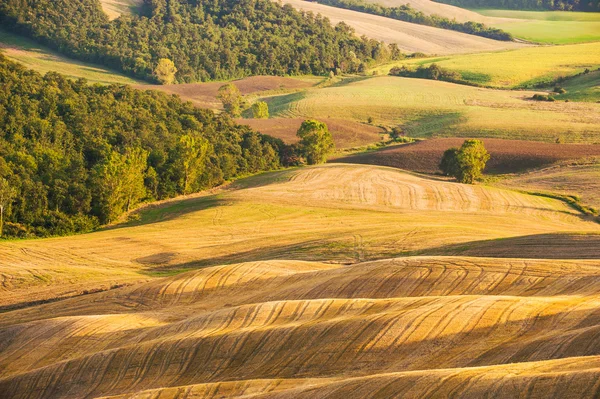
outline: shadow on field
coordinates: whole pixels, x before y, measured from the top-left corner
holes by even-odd
[[[508,258],[553,259],[600,259],[600,233],[577,234],[573,233],[552,233],[488,240],[476,241],[439,247],[417,252],[420,255],[466,256],[483,257]]]

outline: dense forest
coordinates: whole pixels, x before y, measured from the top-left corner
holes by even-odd
[[[506,41],[513,41],[513,36],[509,33],[497,28],[488,27],[484,24],[470,21],[463,23],[437,15],[427,15],[420,11],[415,10],[408,4],[396,7],[387,7],[377,4],[371,3],[367,3],[361,0],[309,0],[322,4],[386,17],[407,22],[447,29],[497,40]]]
[[[140,201],[166,198],[199,191],[240,175],[277,168],[289,159],[291,150],[280,140],[254,132],[249,127],[237,125],[225,114],[216,116],[212,111],[198,109],[176,97],[153,91],[139,91],[126,86],[88,85],[85,80],[71,81],[52,71],[43,76],[8,60],[0,54],[0,184],[0,191],[14,193],[9,200],[4,199],[6,223],[4,231],[8,236],[41,236],[88,231],[103,223],[112,221]]]
[[[401,57],[397,47],[355,36],[349,26],[341,24],[334,27],[323,17],[297,11],[288,5],[283,6],[270,0],[145,0],[140,15],[125,15],[111,22],[104,13],[98,0],[3,0],[0,4],[0,24],[11,31],[29,36],[65,54],[86,61],[102,64],[142,79],[159,81],[155,72],[160,60],[173,61],[176,70],[175,83],[239,78],[250,75],[323,74],[338,68],[344,72],[358,72],[370,63]]]
[[[546,10],[569,11],[583,11],[600,12],[600,0],[433,0],[438,2],[467,8],[484,9],[504,9],[527,10]]]

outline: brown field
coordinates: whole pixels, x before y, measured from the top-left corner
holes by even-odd
[[[555,144],[514,140],[492,139],[482,139],[491,157],[486,168],[487,173],[498,174],[522,172],[530,169],[544,167],[561,161],[582,159],[588,157],[600,156],[600,145],[570,144]],[[426,173],[434,173],[439,172],[438,166],[444,151],[453,147],[459,147],[464,142],[465,138],[445,138],[420,141],[410,144],[391,147],[376,151],[348,156],[334,160],[333,162],[368,164],[379,165]]]
[[[352,121],[329,118],[320,118],[319,120],[327,124],[329,130],[332,134],[337,149],[345,149],[364,146],[381,141],[381,135],[384,131],[377,127]],[[289,144],[294,143],[298,141],[296,134],[301,124],[306,118],[272,118],[270,119],[237,119],[237,123],[248,125],[254,129],[264,134],[279,138]]]
[[[284,0],[283,4],[290,4],[299,10],[308,11],[327,17],[334,24],[344,22],[354,28],[357,34],[365,36],[388,43],[397,43],[400,49],[409,53],[418,52],[441,55],[492,51],[519,48],[525,45],[516,43],[497,41],[481,37],[448,30],[410,23],[354,11],[327,6],[303,0]]]
[[[146,85],[132,86],[135,88],[145,90],[156,90],[180,96],[185,101],[190,101],[195,105],[202,108],[217,109],[222,110],[222,104],[217,97],[219,88],[229,82],[208,82],[206,83],[174,84],[170,85]],[[278,91],[286,92],[306,88],[313,86],[321,80],[321,78],[293,78],[273,76],[253,76],[231,82],[235,84],[243,95],[249,95],[267,92],[274,95]]]
[[[421,398],[426,397],[509,398],[528,391],[528,398],[596,398],[600,393],[600,226],[560,201],[494,187],[463,185],[383,167],[336,164],[266,173],[242,180],[226,188],[146,207],[132,222],[90,234],[41,240],[0,242],[0,397],[13,398],[264,398]],[[427,252],[445,255],[471,249],[482,257],[428,256]],[[502,259],[511,247],[521,259]]]

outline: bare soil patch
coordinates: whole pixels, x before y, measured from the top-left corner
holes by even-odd
[[[176,84],[170,85],[153,85],[133,86],[138,89],[155,90],[180,96],[184,101],[190,101],[195,105],[202,108],[222,109],[222,105],[217,97],[219,88],[228,83],[226,82],[209,82],[205,83]],[[314,82],[286,77],[274,76],[255,76],[234,81],[231,83],[235,84],[243,95],[276,90],[289,90],[307,88],[312,86]]]
[[[491,156],[486,169],[487,173],[497,174],[516,173],[535,168],[545,167],[560,161],[573,160],[600,155],[600,145],[558,144],[514,140],[492,139],[483,139],[485,145]],[[333,162],[368,164],[387,166],[427,173],[435,173],[439,171],[438,165],[444,151],[452,147],[458,147],[464,142],[465,138],[446,138],[422,141],[410,144],[387,148],[377,151],[349,156],[334,160]]]
[[[333,137],[337,149],[345,149],[355,147],[360,147],[380,141],[380,134],[384,131],[377,127],[356,122],[339,119],[329,118],[319,118],[320,121],[326,123]],[[289,144],[297,142],[296,133],[302,123],[306,118],[276,118],[272,119],[238,119],[237,123],[248,125],[261,133],[269,135],[280,139]]]

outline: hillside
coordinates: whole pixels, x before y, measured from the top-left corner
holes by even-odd
[[[386,7],[397,7],[408,4],[414,9],[422,12],[427,15],[439,15],[451,19],[455,19],[460,22],[469,22],[469,21],[482,23],[490,25],[509,22],[520,19],[519,17],[487,16],[477,12],[443,3],[430,0],[363,0],[368,3],[383,5]]]
[[[211,80],[225,80],[254,75],[278,75],[325,74],[337,67],[344,72],[356,72],[376,63],[399,58],[398,52],[377,41],[356,37],[347,26],[334,27],[326,20],[302,13],[268,0],[245,2],[222,0],[207,3],[187,2],[171,2],[161,1],[149,2],[142,13],[110,21],[98,0],[85,0],[75,3],[65,0],[50,1],[8,0],[0,4],[0,21],[7,30],[28,36],[53,48],[66,55],[85,61],[93,61],[142,79],[159,83],[186,83]]]
[[[242,180],[227,189],[202,194],[146,208],[128,224],[85,235],[30,241],[0,243],[0,257],[6,260],[0,267],[3,280],[0,306],[16,306],[21,303],[78,295],[83,291],[102,289],[206,266],[249,261],[288,259],[352,263],[434,250],[438,253],[447,247],[454,251],[454,245],[469,247],[471,243],[494,239],[561,233],[590,233],[589,240],[600,237],[600,225],[584,218],[575,210],[559,201],[491,187],[463,185],[414,175],[391,168],[338,164],[268,173]],[[597,257],[599,247],[582,242],[571,246],[575,258]],[[538,244],[545,250],[535,257],[555,257],[558,253],[541,238]]]
[[[513,140],[491,139],[483,139],[484,144],[491,157],[486,165],[485,174],[501,174],[525,172],[551,166],[560,162],[566,163],[575,162],[587,158],[600,157],[600,145],[564,144],[547,143]],[[440,173],[439,164],[445,150],[454,147],[459,148],[466,139],[460,138],[442,138],[421,141],[404,145],[393,146],[374,151],[351,155],[334,160],[334,162],[379,165],[426,173]],[[522,184],[521,188],[529,187],[535,189],[539,187],[529,184]],[[572,182],[567,182],[565,186],[574,187],[585,185],[576,185]],[[590,192],[594,192],[595,186],[591,185]],[[587,181],[591,183],[593,179],[590,175]],[[543,182],[543,177],[539,176],[540,182]],[[533,176],[537,175],[533,171]]]
[[[600,67],[600,42],[557,46],[530,47],[511,51],[462,55],[457,55],[449,57],[438,57],[427,59],[405,60],[374,69],[380,73],[388,73],[393,65],[427,65],[435,63],[444,68],[460,73],[463,80],[478,85],[505,88],[529,88],[540,85],[553,83],[557,78],[573,76],[582,72],[586,69],[595,70]]]
[[[38,44],[24,37],[0,30],[0,53],[11,60],[19,63],[42,74],[49,72],[59,72],[69,78],[76,79],[83,78],[87,80],[91,83],[112,84],[131,84],[144,85],[144,82],[130,78],[119,73],[98,65],[82,62],[63,56],[47,47]]]
[[[399,127],[409,137],[427,138],[434,137],[482,137],[553,142],[558,138],[567,143],[600,143],[600,104],[591,103],[539,102],[530,100],[535,92],[485,89],[432,80],[382,76],[347,79],[329,87],[309,89],[304,92],[264,98],[269,104],[272,116],[294,118],[306,117],[317,118],[335,117],[360,122],[373,118],[373,124],[390,127]],[[491,53],[481,57],[486,58],[498,53]],[[509,53],[499,53],[506,57]]]
[[[389,43],[396,43],[401,50],[410,53],[419,52],[429,54],[435,54],[439,55],[491,51],[524,47],[519,43],[498,41],[458,32],[400,21],[369,14],[327,6],[303,0],[284,0],[284,4],[290,4],[300,10],[321,14],[335,24],[343,22],[354,28],[357,34]]]
[[[10,398],[64,398],[109,396],[174,398],[183,393],[191,397],[332,398],[362,397],[385,398],[420,398],[436,392],[443,396],[450,391],[459,397],[491,396],[508,398],[527,388],[533,398],[593,398],[598,392],[598,284],[599,261],[539,261],[430,257],[418,257],[362,263],[349,266],[293,261],[265,261],[213,267],[130,287],[15,312],[1,316],[3,349],[0,361],[3,371],[0,388]],[[38,349],[32,352],[25,348],[35,344]]]
[[[600,13],[596,12],[550,11],[492,10],[477,10],[477,12],[492,19],[489,25],[511,33],[515,36],[532,42],[548,44],[565,44],[596,41],[600,41]]]

